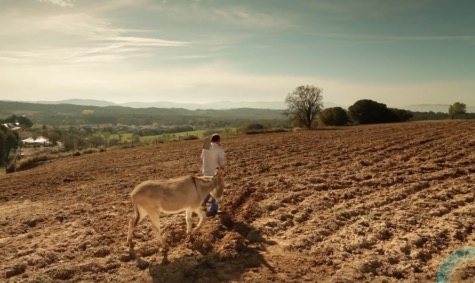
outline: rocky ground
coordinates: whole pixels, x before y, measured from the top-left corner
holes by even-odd
[[[475,246],[475,121],[441,121],[349,127],[322,130],[229,137],[223,137],[222,145],[226,149],[228,164],[225,174],[227,186],[220,208],[223,213],[209,218],[203,229],[190,236],[186,235],[184,214],[165,216],[162,221],[165,239],[170,248],[166,256],[160,249],[147,218],[135,230],[135,258],[125,244],[128,222],[133,213],[129,195],[135,185],[146,179],[166,179],[184,175],[199,175],[202,140],[184,141],[144,147],[115,150],[50,161],[29,170],[0,176],[0,282],[264,282],[435,282],[438,269],[447,257],[457,250]],[[464,262],[453,274],[453,282],[473,282],[475,277],[475,260]]]

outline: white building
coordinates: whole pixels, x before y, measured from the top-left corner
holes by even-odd
[[[48,146],[50,145],[50,141],[47,138],[40,136],[35,139],[34,139],[30,137],[26,139],[22,140],[23,144],[26,146]]]

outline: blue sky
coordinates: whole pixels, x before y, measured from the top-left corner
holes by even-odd
[[[121,103],[135,101],[149,102],[164,101],[199,103],[222,101],[284,101],[287,94],[300,85],[314,85],[322,88],[324,101],[348,106],[360,99],[370,99],[395,107],[416,104],[450,104],[459,102],[475,106],[475,1],[467,0],[274,0],[175,0],[158,1],[146,0],[0,0],[0,99],[32,101],[79,98],[105,100]]]

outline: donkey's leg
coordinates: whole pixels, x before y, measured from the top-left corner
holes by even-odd
[[[140,213],[136,205],[134,205],[134,216],[130,219],[129,224],[127,239],[127,243],[129,247],[133,247],[133,241],[132,243],[133,234],[134,230],[141,218]]]
[[[187,226],[186,233],[190,233],[192,229],[192,224],[191,220],[193,211],[191,210],[186,210],[185,212],[186,228]]]
[[[194,229],[194,230],[198,230],[199,228],[203,226],[206,221],[205,213],[203,211],[199,206],[198,208],[193,211],[198,215],[199,219],[199,221],[197,225]]]
[[[160,226],[160,212],[152,212],[148,214],[152,222],[152,228],[156,234],[159,241],[162,247],[165,247],[165,243],[161,235]]]
[[[133,245],[132,239],[133,237],[133,233],[138,221],[136,221],[136,217],[130,219],[129,224],[127,240],[127,245],[130,247],[134,246]]]

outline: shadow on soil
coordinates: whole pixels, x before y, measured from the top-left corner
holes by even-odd
[[[268,263],[264,258],[261,253],[269,245],[274,245],[277,243],[270,241],[266,241],[258,230],[242,222],[234,222],[228,214],[225,213],[215,216],[220,218],[221,227],[226,227],[216,238],[216,233],[210,237],[193,237],[189,238],[189,244],[194,252],[193,254],[174,259],[172,261],[168,260],[167,251],[163,252],[163,259],[161,263],[148,266],[149,273],[153,283],[160,283],[165,282],[170,283],[181,282],[179,283],[193,282],[197,283],[204,282],[208,283],[221,282],[238,281],[244,273],[250,269],[264,267],[268,268],[271,273],[275,273],[274,269]],[[138,265],[140,265],[140,258],[136,258]]]

